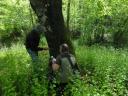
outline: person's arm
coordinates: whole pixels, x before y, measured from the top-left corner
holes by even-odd
[[[50,48],[48,48],[36,47],[35,46],[33,47],[30,48],[34,51],[38,51],[47,50]]]
[[[58,55],[57,59],[53,58],[52,63],[52,67],[53,71],[57,71],[59,69],[60,65],[59,66],[60,62],[59,64],[60,60],[59,58],[61,57],[59,56]]]
[[[39,47],[38,46],[37,51],[48,50],[50,49],[46,47],[45,48]]]
[[[60,67],[59,64],[52,64],[52,67],[53,71],[57,71],[59,68]]]

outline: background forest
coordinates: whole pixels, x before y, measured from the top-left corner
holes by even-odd
[[[82,79],[76,79],[74,84],[71,88],[72,93],[73,91],[73,96],[127,96],[128,94],[128,34],[128,0],[63,0],[63,13],[65,24],[72,34],[72,41],[74,45],[77,60],[82,73]],[[28,0],[2,0],[0,3],[0,96],[28,96],[29,88],[29,79],[31,75],[32,68],[30,67],[31,63],[31,60],[25,49],[24,44],[25,37],[28,32],[35,26],[38,20],[30,5]],[[39,81],[34,77],[34,86],[32,84],[33,96],[46,96],[47,92],[47,82],[46,78],[48,59],[49,58],[48,51],[40,52],[39,56],[41,60],[42,68],[41,66],[42,74],[42,83],[38,82]],[[42,46],[47,46],[47,43],[43,34],[40,44]]]

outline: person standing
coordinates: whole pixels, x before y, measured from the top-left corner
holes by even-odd
[[[66,86],[71,82],[73,75],[75,72],[76,70],[77,72],[77,68],[75,68],[76,66],[76,62],[75,57],[71,54],[69,52],[69,48],[67,44],[64,44],[60,45],[60,53],[57,57],[55,61],[55,57],[52,61],[52,68],[56,75],[56,82],[57,82],[56,86],[55,90],[56,88],[56,96],[63,96],[65,91]],[[70,94],[66,95],[68,96],[72,95]],[[68,93],[70,93],[69,91]]]
[[[32,74],[35,74],[33,76],[37,77],[40,81],[41,79],[41,73],[42,75],[41,67],[41,63],[39,59],[38,58],[38,52],[44,50],[48,50],[48,48],[45,48],[39,47],[40,37],[41,33],[41,29],[40,32],[37,28],[35,29],[34,29],[29,33],[26,35],[25,45],[26,49],[32,60],[32,66],[31,64],[32,68]]]
[[[38,58],[38,52],[43,50],[47,50],[49,48],[44,48],[38,47],[39,45],[40,38],[41,32],[36,29],[34,29],[29,33],[27,34],[25,42],[25,46],[27,51],[31,57],[32,61],[36,61]]]

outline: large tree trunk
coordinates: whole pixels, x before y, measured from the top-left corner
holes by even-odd
[[[52,56],[56,57],[59,53],[59,46],[63,43],[67,43],[69,45],[70,49],[70,50],[73,54],[74,52],[70,38],[70,34],[66,27],[65,28],[64,21],[62,13],[62,0],[30,0],[30,5],[31,3],[32,8],[35,12],[38,17],[40,25],[42,26],[45,32],[45,36],[47,40],[48,45],[50,49],[49,51],[50,55],[51,56]]]

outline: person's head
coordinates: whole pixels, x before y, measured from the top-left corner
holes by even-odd
[[[35,27],[35,29],[39,32],[37,33],[41,34],[45,31],[44,28],[45,30],[44,26],[43,26],[39,24],[38,23]]]
[[[41,35],[41,31],[40,33],[37,29],[32,29],[31,32],[33,35],[37,35],[35,34]]]
[[[61,45],[60,46],[60,53],[62,53],[69,52],[69,48],[67,44],[65,43]]]

